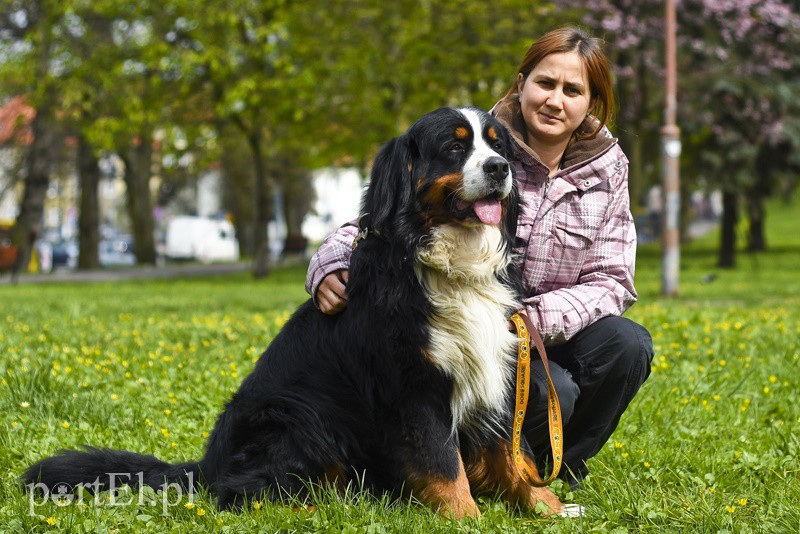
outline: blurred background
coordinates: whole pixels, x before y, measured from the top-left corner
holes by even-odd
[[[612,128],[629,157],[632,206],[641,242],[659,240],[662,210],[660,136],[664,104],[664,4],[652,0],[446,1],[113,0],[0,0],[0,270],[39,271],[159,264],[165,259],[216,262],[252,259],[253,274],[263,277],[278,258],[305,257],[328,232],[357,215],[361,187],[380,144],[404,131],[419,115],[443,105],[492,107],[515,81],[518,65],[533,39],[563,24],[578,24],[606,41],[615,76],[618,116]],[[678,122],[681,129],[681,235],[684,240],[720,224],[719,265],[734,267],[737,247],[764,251],[765,199],[775,195],[790,203],[800,171],[800,2],[785,0],[684,0],[677,2]]]

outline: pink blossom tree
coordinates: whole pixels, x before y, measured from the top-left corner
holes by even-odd
[[[686,192],[700,185],[722,189],[724,197],[723,226],[719,265],[730,267],[735,264],[735,231],[740,201],[745,198],[750,222],[750,249],[763,251],[764,198],[773,192],[777,175],[782,171],[797,166],[800,161],[792,161],[792,148],[800,148],[799,107],[793,96],[800,87],[800,17],[796,3],[785,0],[677,0],[679,87],[679,118],[685,150],[682,165],[682,180]],[[622,143],[632,160],[632,197],[646,183],[658,180],[658,127],[661,122],[663,102],[663,2],[651,0],[588,0],[557,0],[561,8],[581,13],[581,22],[597,35],[606,38],[615,70],[620,106],[618,127]]]

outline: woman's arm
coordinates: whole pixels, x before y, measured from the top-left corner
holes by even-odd
[[[343,225],[333,233],[327,237],[313,256],[309,264],[305,286],[306,290],[313,298],[315,305],[326,313],[335,313],[344,309],[342,303],[337,301],[336,297],[343,298],[346,306],[346,296],[342,293],[347,280],[347,271],[349,264],[353,241],[358,232],[357,219]],[[320,295],[320,286],[322,286],[322,292]]]
[[[524,304],[533,323],[538,328],[546,343],[553,344],[565,341],[590,324],[603,317],[613,315],[622,315],[638,298],[633,284],[635,268],[636,242],[636,232],[630,209],[627,165],[615,181],[613,195],[607,216],[589,250],[576,284],[524,299]]]

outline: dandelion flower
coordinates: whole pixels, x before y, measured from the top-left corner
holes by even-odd
[[[733,513],[736,509],[736,507],[734,506],[726,506],[726,510],[730,513]]]
[[[25,401],[21,403],[20,402],[20,406],[24,409],[25,409],[29,408],[30,404],[29,402]]]
[[[58,520],[54,517],[49,517],[45,520],[50,526],[54,526],[57,522]]]
[[[204,516],[206,512],[205,511],[203,508],[198,508],[197,511],[197,515],[200,516]]]
[[[62,422],[61,426],[63,427],[61,428],[68,429],[70,427],[70,423],[66,422]]]
[[[748,500],[747,498],[743,498],[738,501],[739,506],[746,506],[748,502]]]
[[[253,508],[257,510],[260,509],[261,509],[262,505],[261,502],[257,501],[252,504]]]
[[[191,502],[188,502],[184,504],[184,507],[187,509],[193,509],[195,505]]]

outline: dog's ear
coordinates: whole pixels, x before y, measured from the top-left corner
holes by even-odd
[[[369,185],[364,195],[361,210],[369,227],[392,238],[397,236],[398,227],[405,225],[401,218],[405,217],[413,207],[412,163],[412,149],[408,134],[391,140],[384,145],[378,154],[374,162]]]
[[[519,213],[521,208],[522,200],[519,195],[514,162],[513,143],[509,131],[505,126],[499,125],[499,133],[503,146],[502,156],[509,162],[510,168],[512,175],[512,188],[510,193],[505,202],[506,208],[502,225],[506,242],[510,248],[517,246],[516,239],[516,232]]]

